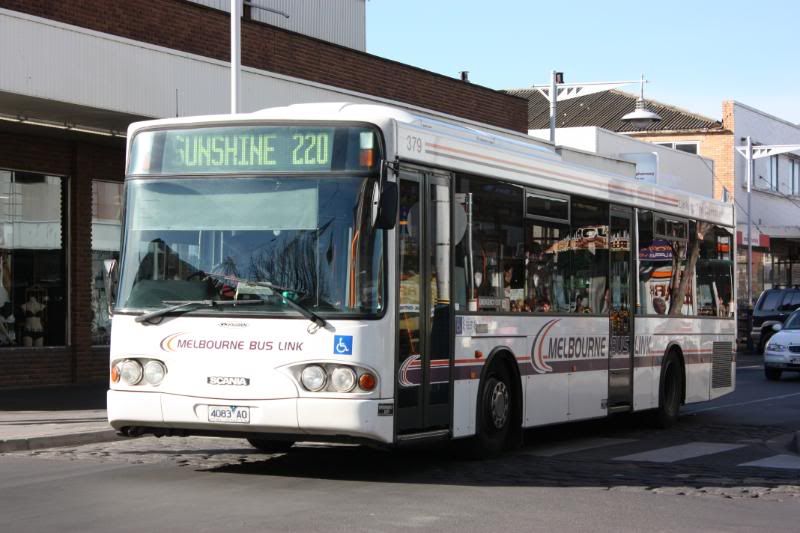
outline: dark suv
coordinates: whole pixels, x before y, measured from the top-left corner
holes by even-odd
[[[751,333],[752,344],[758,347],[758,354],[763,353],[766,343],[775,331],[771,327],[777,323],[782,323],[791,312],[800,307],[800,288],[774,288],[765,290],[760,296],[753,311],[753,323]]]

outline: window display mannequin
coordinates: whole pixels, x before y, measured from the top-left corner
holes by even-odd
[[[24,314],[24,324],[22,336],[23,346],[28,347],[39,347],[43,346],[44,340],[44,333],[43,320],[44,310],[46,306],[38,301],[34,293],[30,293],[26,302],[20,306]]]
[[[8,271],[6,258],[0,254],[0,345],[14,345],[16,341],[15,330],[15,319],[9,294],[6,287],[9,284],[7,280],[10,276]]]

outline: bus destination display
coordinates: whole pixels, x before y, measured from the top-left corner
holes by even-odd
[[[128,173],[138,175],[175,174],[234,174],[246,172],[315,172],[372,170],[377,159],[378,139],[373,128],[354,126],[260,125],[251,126],[207,127],[191,129],[144,131],[135,136],[131,145]]]
[[[259,170],[270,171],[318,171],[331,169],[334,128],[315,129],[290,127],[265,127],[261,128],[227,128],[166,132],[162,173],[179,173],[234,172]]]

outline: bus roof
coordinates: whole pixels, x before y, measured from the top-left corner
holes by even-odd
[[[153,120],[133,123],[128,127],[128,144],[138,131],[145,129],[291,120],[361,122],[375,124],[383,131],[390,146],[396,146],[396,153],[387,153],[387,158],[394,158],[503,179],[524,185],[601,198],[620,203],[708,221],[731,227],[735,226],[733,205],[695,194],[643,182],[590,167],[564,161],[551,145],[524,134],[435,113],[430,115],[385,105],[339,102],[299,104],[264,109],[250,113],[199,116]],[[408,138],[420,139],[418,147],[400,141]]]

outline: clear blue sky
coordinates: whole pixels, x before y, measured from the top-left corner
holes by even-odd
[[[644,73],[650,82],[644,96],[719,119],[723,100],[734,99],[790,121],[800,124],[800,0],[725,1],[721,0],[674,0],[670,2],[565,0],[560,1],[518,0],[367,0],[367,52],[457,78],[459,70],[470,70],[470,81],[495,89],[519,88],[548,82],[551,69],[563,71],[567,82],[634,80]],[[637,92],[639,86],[626,86],[623,90]]]

